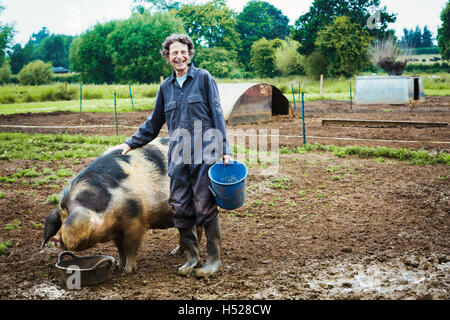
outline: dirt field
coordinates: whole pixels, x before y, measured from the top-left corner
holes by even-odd
[[[192,277],[184,278],[175,273],[185,257],[167,255],[179,242],[176,230],[148,230],[139,253],[137,274],[124,275],[116,269],[107,282],[97,287],[67,290],[55,267],[59,249],[47,247],[40,249],[44,220],[53,207],[45,202],[48,196],[60,191],[67,182],[57,181],[58,189],[14,183],[0,183],[0,189],[5,195],[0,200],[0,242],[10,240],[12,244],[0,258],[0,299],[351,299],[450,299],[450,197],[449,168],[444,165],[415,166],[392,160],[378,161],[374,159],[338,158],[329,153],[313,152],[302,155],[296,154],[280,155],[279,173],[271,176],[260,175],[257,168],[251,169],[247,182],[247,198],[245,206],[233,211],[221,211],[223,235],[223,272],[216,278],[199,280]],[[355,106],[351,112],[347,102],[321,101],[306,103],[306,134],[308,143],[400,147],[423,148],[432,153],[450,149],[450,128],[389,128],[321,127],[321,119],[377,119],[440,122],[450,122],[450,97],[428,97],[424,104],[413,106]],[[53,133],[60,132],[111,135],[115,134],[112,114],[58,112],[60,113],[0,116],[0,131],[35,133]],[[279,117],[270,123],[253,125],[230,126],[229,129],[280,129],[280,145],[297,146],[302,145],[301,134],[301,120],[297,115],[293,118]],[[91,163],[91,159],[38,162],[22,160],[0,161],[0,176],[12,175],[18,168],[45,167],[52,169],[70,168],[75,174]],[[131,135],[147,116],[147,112],[118,114],[121,135]],[[108,254],[117,258],[117,251],[111,242],[86,251],[82,254]],[[6,231],[5,227],[16,219],[21,221],[19,228]],[[59,126],[63,128],[27,128],[18,126]],[[205,259],[205,242],[203,238],[201,254]]]

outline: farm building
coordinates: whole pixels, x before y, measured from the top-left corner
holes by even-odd
[[[423,102],[425,98],[422,77],[398,76],[361,76],[356,78],[356,91],[354,101],[358,104],[396,104],[400,105],[421,102]]]
[[[279,89],[267,83],[219,83],[218,86],[224,117],[227,123],[234,124],[239,124],[261,122],[266,122],[270,121],[273,115],[292,115],[292,110],[288,100]]]

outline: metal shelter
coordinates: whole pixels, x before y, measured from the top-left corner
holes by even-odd
[[[260,122],[266,122],[270,121],[273,115],[292,115],[292,110],[288,100],[279,89],[267,83],[218,83],[218,86],[224,117],[227,123],[234,124],[240,124]]]

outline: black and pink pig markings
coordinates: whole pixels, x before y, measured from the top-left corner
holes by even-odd
[[[138,248],[147,229],[164,229],[173,227],[173,214],[168,205],[169,191],[169,178],[167,174],[167,162],[168,138],[159,138],[142,148],[133,149],[125,156],[121,155],[121,150],[107,151],[94,161],[79,174],[73,180],[62,192],[59,204],[46,219],[43,238],[42,247],[51,239],[62,249],[76,251],[88,249],[100,242],[115,241],[119,254],[118,266],[123,268],[128,273],[135,271],[137,266],[136,260]],[[176,249],[171,253],[176,253]]]

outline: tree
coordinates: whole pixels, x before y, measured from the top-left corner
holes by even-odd
[[[201,47],[197,49],[193,60],[196,66],[203,68],[209,71],[214,77],[221,78],[240,78],[242,75],[242,71],[237,61],[237,53],[220,47],[208,48],[203,48]]]
[[[300,74],[303,73],[304,67],[304,57],[298,53],[298,48],[301,44],[295,40],[287,39],[283,41],[282,45],[275,50],[274,59],[276,68],[278,69],[283,76]]]
[[[17,74],[23,67],[23,66],[29,62],[29,58],[24,48],[19,44],[15,44],[12,48],[12,50],[9,55],[8,57],[10,62],[11,71],[13,74]]]
[[[438,46],[439,44],[441,54],[443,59],[448,60],[450,60],[450,1],[448,1],[445,7],[442,11],[441,14],[441,18],[442,24],[441,26],[438,30]]]
[[[83,82],[104,83],[112,83],[114,80],[113,67],[111,56],[106,53],[107,48],[105,44],[108,36],[114,29],[116,24],[115,20],[104,24],[97,24],[80,36],[81,40],[74,43],[70,49],[70,62],[74,71],[80,72],[80,76]]]
[[[227,49],[236,51],[240,49],[241,43],[238,32],[236,30],[236,13],[227,7],[224,0],[212,0],[202,5],[194,5],[196,4],[185,5],[176,11],[176,15],[183,21],[184,28],[193,41],[196,46],[202,46],[210,48],[217,47],[222,47]]]
[[[420,27],[417,25],[414,31],[411,30],[410,35],[411,42],[414,48],[419,48],[423,47],[422,40],[422,33]]]
[[[61,35],[52,35],[46,38],[45,38],[40,46],[39,54],[39,58],[45,62],[51,62],[53,66],[58,67],[62,67],[69,68],[69,53],[70,45],[73,39],[73,36]]]
[[[257,76],[264,77],[272,77],[276,75],[277,71],[274,60],[276,49],[282,46],[283,42],[282,40],[278,39],[269,40],[264,37],[254,42],[251,48],[251,56],[250,65],[255,72]]]
[[[172,0],[134,0],[135,5],[133,10],[138,13],[142,14],[146,11],[148,10],[149,12],[158,11],[169,11],[173,9],[178,10],[182,5],[186,3],[186,0],[182,1]]]
[[[350,77],[368,67],[370,63],[369,50],[370,44],[373,39],[366,30],[362,29],[359,24],[351,22],[349,17],[343,16],[341,17],[336,17],[333,23],[318,32],[317,38],[315,45],[319,51],[328,59],[329,65],[328,74],[331,76],[341,76]]]
[[[6,54],[6,49],[8,49],[11,42],[13,40],[14,30],[13,26],[8,24],[4,24],[0,22],[0,66],[2,65],[5,60]],[[0,15],[5,8],[6,7],[4,7],[0,5]]]
[[[8,61],[7,61],[3,63],[3,64],[0,68],[0,84],[8,84],[11,76],[11,69],[10,65]]]
[[[389,34],[393,34],[393,31],[388,30],[388,23],[392,23],[396,21],[396,15],[388,13],[386,7],[380,7],[380,0],[369,0],[365,1],[359,0],[314,0],[308,12],[300,17],[296,20],[292,34],[293,39],[299,41],[302,45],[299,49],[300,53],[308,55],[315,50],[315,44],[317,37],[319,31],[332,24],[335,16],[348,16],[351,23],[355,23],[365,30],[374,38],[384,38]],[[370,28],[367,23],[369,18],[374,14],[370,9],[374,7],[378,9],[381,25],[377,28]]]
[[[140,14],[134,14],[131,18],[117,23],[113,31],[108,35],[106,43],[107,49],[106,54],[110,56],[113,67],[113,73],[115,81],[120,82],[135,82],[146,83],[158,81],[161,75],[169,75],[172,70],[169,64],[161,57],[160,53],[161,45],[168,36],[173,33],[183,33],[184,31],[179,19],[177,19],[173,13],[165,12],[157,12],[153,14],[148,13]]]
[[[427,48],[432,47],[433,47],[433,37],[431,32],[426,25],[425,27],[424,25],[422,36],[422,43],[423,47]]]
[[[19,82],[24,85],[39,85],[44,84],[50,82],[52,75],[51,67],[52,67],[51,63],[45,63],[39,59],[28,64],[19,72],[18,77]]]
[[[73,70],[80,72],[82,81],[94,83],[131,82],[155,82],[159,80],[160,75],[168,75],[172,69],[161,56],[159,51],[162,43],[166,37],[173,33],[180,33],[184,32],[181,22],[172,12],[157,12],[153,14],[147,12],[143,14],[135,13],[127,20],[108,22],[104,24],[97,24],[72,42],[70,50],[70,65]]]
[[[327,74],[329,65],[328,59],[322,53],[318,51],[315,51],[309,55],[305,58],[305,62],[304,64],[306,73],[310,78],[318,80],[322,74]]]
[[[409,30],[405,28],[403,30],[403,35],[400,42],[404,47],[417,48],[426,48],[433,47],[433,39],[431,31],[425,25],[422,32],[421,28],[417,25],[414,29]]]
[[[237,29],[241,36],[242,42],[242,49],[239,56],[244,64],[248,65],[252,44],[256,41],[264,37],[268,40],[277,39],[275,38],[283,39],[288,36],[290,31],[289,22],[289,18],[283,14],[281,10],[278,9],[270,3],[256,0],[253,0],[248,2],[237,16]]]

